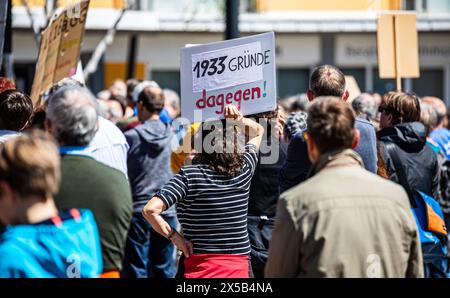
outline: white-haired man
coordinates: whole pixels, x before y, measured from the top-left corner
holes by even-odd
[[[98,117],[93,96],[87,89],[79,86],[67,86],[61,88],[51,95],[49,99],[45,123],[46,130],[53,135],[59,144],[61,157],[61,184],[59,192],[55,197],[56,204],[60,209],[81,208],[91,209],[98,224],[102,249],[103,263],[103,272],[105,277],[119,277],[119,273],[122,267],[125,241],[130,222],[132,210],[132,203],[130,189],[127,179],[122,173],[95,160],[88,152],[86,148],[92,140],[98,127]]]

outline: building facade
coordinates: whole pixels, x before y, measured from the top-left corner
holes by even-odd
[[[418,11],[418,21],[421,75],[420,79],[404,79],[405,90],[415,91],[419,96],[432,95],[442,98],[450,106],[450,1],[444,0],[351,0],[347,1],[321,0],[241,0],[240,29],[242,36],[271,31],[276,33],[278,89],[280,97],[306,92],[310,71],[317,65],[326,63],[338,65],[348,75],[354,76],[361,90],[383,93],[395,89],[395,81],[379,79],[377,66],[376,17],[381,11],[402,9]],[[223,19],[224,1],[212,0],[139,0],[134,10],[127,11],[120,24],[113,43],[106,52],[97,71],[88,83],[94,91],[99,91],[116,78],[125,78],[129,44],[132,34],[136,35],[138,40],[136,77],[157,80],[162,86],[179,91],[180,86],[179,69],[180,49],[187,44],[200,44],[222,40],[224,28]],[[16,65],[15,69],[19,87],[30,89],[38,50],[30,28],[30,21],[25,9],[18,0],[13,9],[13,46]],[[91,0],[86,32],[82,49],[82,62],[86,63],[97,45],[114,22],[124,4],[124,0]],[[44,24],[43,0],[29,1],[36,6],[32,10],[38,24]]]

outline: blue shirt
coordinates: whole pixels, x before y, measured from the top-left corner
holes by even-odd
[[[61,146],[59,149],[61,155],[67,155],[65,154],[76,155],[87,156],[92,157],[90,153],[88,152],[87,147],[79,146]]]
[[[92,212],[88,210],[78,209],[79,217],[63,216],[66,212],[60,213],[61,222],[57,225],[49,220],[38,224],[7,226],[5,230],[0,236],[0,278],[97,278],[102,271],[102,260],[101,249],[98,231]]]
[[[169,114],[167,110],[167,109],[164,108],[160,113],[160,120],[164,123],[170,124],[172,121],[172,119]]]
[[[435,143],[437,143],[443,154],[445,155],[446,159],[450,159],[450,131],[446,128],[440,128],[431,132],[430,137]]]

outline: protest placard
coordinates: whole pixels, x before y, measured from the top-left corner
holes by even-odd
[[[349,97],[347,101],[347,102],[351,103],[354,99],[360,95],[361,95],[361,90],[354,76],[345,76],[346,84],[346,88],[349,93]]]
[[[41,41],[39,54],[31,96],[34,104],[36,104],[43,92],[49,89],[51,85],[66,77],[74,75],[77,69],[85,26],[89,4],[90,0],[83,0],[64,9],[58,17],[53,20],[41,35]]]
[[[377,34],[379,74],[380,78],[395,78],[397,81],[397,90],[401,92],[401,78],[417,78],[420,76],[419,61],[419,57],[418,34],[416,25],[417,21],[417,17],[415,13],[403,13],[383,14],[378,17],[377,25],[378,27]]]
[[[2,1],[4,2],[0,3],[0,68],[1,70],[3,59],[3,53],[4,41],[4,37],[6,26],[6,22],[7,14],[8,2],[6,1]]]
[[[243,115],[272,111],[276,108],[276,86],[274,33],[271,32],[252,36],[197,46],[188,47],[181,49],[181,108],[182,116],[192,122],[215,120],[223,117],[223,113],[226,105],[233,104],[239,108]]]

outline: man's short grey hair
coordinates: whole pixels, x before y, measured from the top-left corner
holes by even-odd
[[[93,138],[97,129],[98,116],[95,99],[89,90],[83,87],[77,86],[67,86],[59,89],[49,98],[48,107],[46,115],[47,119],[50,120],[52,127],[52,133],[60,145],[69,146],[87,146]]]
[[[171,107],[176,111],[179,112],[180,110],[180,98],[177,92],[171,89],[166,89],[168,88],[164,89],[163,90],[164,95],[165,99],[165,104]]]
[[[434,106],[423,101],[422,100],[420,104],[421,114],[420,121],[425,127],[425,131],[426,129],[427,136],[435,129],[438,124],[438,112]]]
[[[302,111],[306,111],[307,106],[309,102],[308,98],[306,93],[301,93],[303,94],[290,95],[282,99],[281,100],[281,105],[286,111],[291,112]]]
[[[375,99],[372,95],[365,93],[363,93],[354,99],[351,104],[353,109],[358,117],[364,118],[370,120],[372,120],[376,118],[378,108]]]

